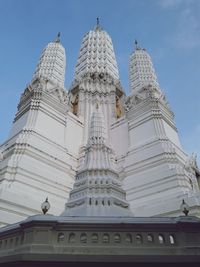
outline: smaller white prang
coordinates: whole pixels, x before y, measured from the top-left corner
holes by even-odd
[[[33,76],[33,80],[40,78],[51,81],[53,84],[58,85],[58,86],[63,88],[64,86],[65,79],[65,75],[66,59],[65,50],[60,41],[59,34],[58,36],[54,42],[50,42],[44,49],[42,53]]]
[[[146,87],[150,85],[157,89],[158,90],[160,90],[156,75],[150,55],[148,54],[146,50],[136,46],[134,52],[130,55],[129,66],[129,71],[130,91],[131,93],[135,93],[139,91],[141,88]]]

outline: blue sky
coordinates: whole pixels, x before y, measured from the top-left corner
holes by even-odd
[[[151,55],[161,88],[165,93],[172,109],[175,114],[175,119],[182,145],[188,153],[196,152],[200,160],[200,42],[200,0],[194,0],[86,0],[0,0],[0,32],[1,36],[0,51],[0,143],[4,142],[9,133],[20,96],[23,91],[32,78],[33,73],[42,50],[46,44],[54,39],[57,32],[61,32],[62,43],[66,50],[67,59],[66,80],[66,88],[72,82],[74,70],[82,38],[85,33],[94,27],[96,23],[96,17],[100,17],[100,24],[112,37],[122,84],[128,95],[128,58],[133,49],[134,38],[138,40],[140,46],[146,48]]]

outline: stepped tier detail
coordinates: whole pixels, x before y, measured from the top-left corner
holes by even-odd
[[[119,180],[119,176],[111,161],[112,151],[108,144],[106,136],[106,130],[102,113],[97,106],[97,109],[92,113],[88,142],[85,151],[85,160],[83,165],[77,172],[73,189],[70,193],[70,197],[68,202],[66,205],[66,211],[61,215],[92,216],[130,216],[131,214],[128,208],[129,206],[125,198],[126,194],[122,187],[121,181]]]

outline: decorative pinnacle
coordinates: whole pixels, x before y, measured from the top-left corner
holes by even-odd
[[[41,208],[43,212],[44,215],[47,213],[50,207],[50,203],[48,201],[48,196],[45,201],[45,202],[42,203]]]
[[[135,48],[137,51],[138,47],[138,42],[135,38]]]
[[[60,43],[60,34],[61,36],[60,32],[58,32],[57,37],[55,41],[56,43]]]
[[[96,21],[97,19],[97,27],[99,27],[99,17],[97,17]]]
[[[96,20],[97,23],[96,24],[95,30],[101,30],[99,17],[97,17]]]

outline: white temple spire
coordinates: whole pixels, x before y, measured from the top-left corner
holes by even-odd
[[[86,147],[84,163],[82,167],[76,174],[74,186],[70,194],[70,197],[65,210],[62,215],[64,216],[73,215],[82,216],[80,215],[89,216],[133,216],[129,210],[129,206],[126,200],[126,196],[125,192],[122,188],[118,173],[112,165],[110,158],[112,150],[107,144],[105,125],[103,121],[103,114],[97,106],[96,109],[92,114],[88,142]]]
[[[156,75],[150,55],[148,54],[146,50],[139,47],[137,40],[135,40],[135,51],[130,55],[129,66],[129,74],[130,90],[132,93],[136,93],[141,89],[150,85],[157,89],[158,90],[160,90]]]
[[[39,61],[34,74],[33,76],[33,80],[37,79],[38,78],[42,78],[51,82],[56,85],[63,88],[64,87],[65,77],[65,73],[66,59],[65,50],[61,43],[60,42],[60,34],[59,32],[54,42],[50,42],[44,49],[42,53]]]

